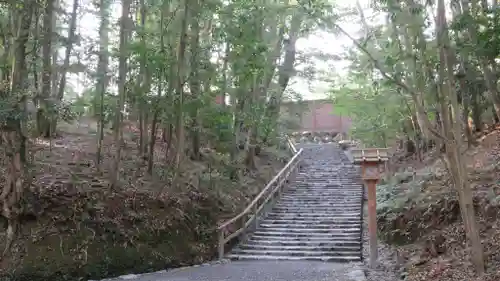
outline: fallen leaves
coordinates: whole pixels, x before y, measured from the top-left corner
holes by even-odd
[[[486,132],[480,139],[480,145],[466,152],[471,183],[473,187],[475,197],[474,204],[484,250],[487,271],[484,276],[477,276],[470,262],[470,256],[469,247],[461,220],[459,206],[446,174],[438,176],[433,170],[433,175],[422,188],[422,194],[418,197],[413,197],[404,208],[394,208],[394,214],[390,209],[385,213],[379,213],[379,228],[385,238],[404,241],[406,245],[396,247],[405,258],[406,272],[401,277],[408,281],[425,281],[429,280],[450,281],[458,280],[475,281],[500,281],[500,205],[497,200],[500,194],[500,128]],[[404,167],[404,160],[397,165]],[[406,163],[411,166],[414,159]],[[438,165],[430,163],[431,168]]]

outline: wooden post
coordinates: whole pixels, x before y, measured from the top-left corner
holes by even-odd
[[[353,149],[351,152],[353,157],[354,163],[361,164],[362,170],[362,177],[368,189],[368,220],[370,253],[369,260],[370,258],[369,264],[371,268],[376,268],[378,256],[377,237],[376,198],[376,185],[380,178],[380,168],[379,164],[388,160],[387,149],[373,148],[375,149]]]
[[[224,234],[224,230],[219,230],[218,249],[218,256],[219,260],[222,260],[224,256],[224,247],[225,241]]]
[[[377,180],[365,180],[367,186],[368,192],[368,223],[369,239],[370,253],[369,260],[371,268],[375,268],[377,264],[378,255],[377,242],[377,229],[376,206],[376,186]]]

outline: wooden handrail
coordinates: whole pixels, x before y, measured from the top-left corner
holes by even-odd
[[[278,173],[251,202],[245,209],[234,217],[221,224],[217,229],[219,238],[218,244],[219,259],[223,258],[225,251],[225,244],[231,240],[239,236],[247,228],[253,223],[257,227],[259,213],[263,210],[267,203],[276,196],[280,194],[287,181],[290,177],[299,167],[300,159],[303,149],[301,149],[298,152],[292,142],[288,139],[289,148],[294,154],[283,169],[281,169]],[[231,231],[228,227],[237,222],[240,222],[237,230]],[[250,215],[247,219],[246,217]]]
[[[289,137],[287,137],[287,141],[289,148],[293,154],[296,154],[297,152],[297,150],[295,146]]]

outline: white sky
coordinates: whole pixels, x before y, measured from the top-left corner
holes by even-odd
[[[345,52],[346,48],[352,48],[353,46],[349,39],[344,36],[324,33],[312,35],[306,38],[302,38],[297,41],[297,51],[319,50],[325,53],[335,55],[341,55]],[[315,80],[308,84],[306,80],[299,78],[294,78],[290,83],[290,88],[300,93],[304,99],[315,99],[327,97],[325,94],[329,87],[328,83]],[[95,16],[89,13],[84,13],[79,20],[79,30],[76,31],[84,35],[84,37],[97,38],[99,21]],[[332,72],[332,76],[345,74],[344,68],[349,65],[347,61],[336,61],[333,66],[323,62],[315,62],[315,68],[319,70],[328,70],[328,72]],[[84,75],[68,74],[68,82],[78,94],[84,90],[85,86]],[[348,22],[342,22],[340,25],[350,34],[355,36],[359,34],[360,28],[359,18]],[[355,8],[356,0],[334,0],[339,7],[346,8]],[[370,7],[371,0],[358,0],[365,11],[365,15],[369,21],[372,14]],[[113,16],[111,23],[115,23],[118,16],[118,6]],[[80,46],[82,50],[89,46]],[[71,3],[67,3],[69,11]],[[90,0],[83,0],[84,3]]]

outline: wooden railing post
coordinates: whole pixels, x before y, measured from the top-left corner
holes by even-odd
[[[224,248],[225,244],[224,237],[224,229],[220,230],[219,231],[219,235],[218,239],[219,243],[218,248],[218,256],[219,260],[222,260],[224,256]]]
[[[254,216],[254,220],[255,228],[259,227],[258,226],[258,218],[257,213],[258,205],[254,205],[253,210]]]

